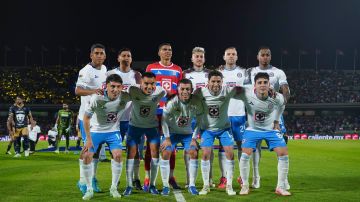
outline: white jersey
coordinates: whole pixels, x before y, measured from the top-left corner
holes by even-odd
[[[169,101],[168,101],[163,111],[163,127],[168,127],[164,130],[163,128],[164,135],[165,137],[169,137],[169,133],[178,134],[192,134],[192,127],[191,125],[192,119],[203,114],[203,107],[201,101],[197,96],[193,96],[188,103],[184,103],[180,101],[178,96],[176,96]]]
[[[106,80],[106,73],[107,69],[103,64],[100,69],[97,69],[90,64],[88,64],[80,70],[77,81],[76,86],[85,89],[97,89],[102,87]],[[85,112],[85,108],[87,104],[88,105],[90,101],[91,95],[87,95],[89,96],[81,96],[81,103],[78,116],[79,119],[82,120]]]
[[[198,88],[205,87],[207,87],[208,81],[208,76],[209,70],[207,69],[203,69],[203,71],[196,71],[192,68],[184,71],[184,75],[187,79],[191,80],[194,91]]]
[[[247,117],[248,126],[245,130],[266,131],[274,130],[273,129],[274,126],[273,123],[275,120],[279,120],[280,116],[283,111],[284,99],[283,94],[277,93],[275,99],[269,97],[265,100],[261,100],[257,97],[253,86],[248,86],[244,87],[244,92],[239,97],[244,101],[247,112],[248,118]]]
[[[112,74],[116,74],[120,76],[122,78],[123,82],[123,91],[127,91],[130,86],[138,84],[136,82],[137,79],[136,76],[138,73],[140,77],[140,73],[131,69],[127,72],[123,72],[118,69],[120,68],[116,68],[114,69],[109,71],[105,74],[108,76]],[[130,119],[130,114],[132,106],[132,102],[128,102],[127,104],[124,112],[120,119],[120,121],[129,121]]]
[[[256,74],[260,72],[264,72],[269,74],[270,84],[274,89],[275,91],[279,92],[280,86],[286,84],[288,84],[287,79],[285,74],[282,70],[277,68],[270,65],[269,66],[269,67],[265,69],[261,69],[259,66],[251,68],[249,71],[251,71],[251,83],[253,84],[255,83],[254,79]]]
[[[37,138],[37,134],[41,132],[41,130],[39,126],[37,125],[35,125],[32,129],[30,124],[29,126],[28,124],[29,138],[30,140],[35,141],[36,141]]]
[[[236,89],[228,87],[223,87],[219,95],[215,96],[211,94],[208,88],[203,88],[197,89],[194,93],[194,95],[199,97],[202,101],[204,108],[204,113],[202,117],[202,121],[201,128],[205,130],[215,131],[220,130],[226,129],[230,127],[230,124],[228,116],[228,108],[230,100],[236,93]]]
[[[118,98],[112,101],[105,95],[100,95],[94,94],[91,96],[90,103],[86,108],[85,113],[91,117],[90,122],[91,127],[90,128],[90,132],[102,133],[119,131],[120,127],[120,118],[123,113],[125,108],[128,101],[130,101],[130,97],[128,93],[122,92]]]
[[[237,67],[231,70],[226,70],[228,69],[220,70],[223,75],[223,81],[224,85],[229,86],[227,87],[243,86],[246,75],[246,70],[237,66]],[[228,116],[245,116],[245,108],[244,104],[242,100],[235,99],[231,98],[233,99],[230,99],[230,102],[228,110]]]
[[[158,107],[158,105],[161,99],[162,98],[166,95],[166,91],[161,87],[157,86],[153,94],[149,95],[144,94],[141,89],[135,86],[130,86],[129,91],[133,106],[131,112],[130,125],[141,128],[151,128],[158,127],[158,119],[156,115],[156,111]]]

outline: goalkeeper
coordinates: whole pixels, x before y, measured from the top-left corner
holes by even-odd
[[[56,141],[55,148],[56,146],[55,153],[59,153],[59,144],[62,136],[64,135],[66,139],[66,144],[65,153],[69,153],[69,139],[73,117],[73,113],[69,108],[68,104],[64,103],[63,104],[63,109],[59,110],[54,128],[56,131],[57,129],[58,134],[56,138]]]

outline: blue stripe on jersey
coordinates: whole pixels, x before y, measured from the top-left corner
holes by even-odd
[[[180,75],[181,74],[177,71],[171,70],[166,70],[152,69],[151,72],[152,72],[156,75],[172,76],[174,76],[179,77]]]

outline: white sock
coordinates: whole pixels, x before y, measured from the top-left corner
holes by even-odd
[[[201,165],[202,175],[204,186],[209,186],[209,177],[210,165],[210,161],[208,160],[201,160]]]
[[[139,180],[140,178],[139,174],[140,164],[140,160],[138,159],[134,159],[134,167],[133,165],[134,169],[133,167],[134,172],[133,177],[134,180]]]
[[[79,168],[80,172],[80,181],[79,179],[80,183],[81,184],[85,184],[86,183],[85,180],[82,166],[83,164],[83,160],[81,159],[79,159],[79,166],[80,170]]]
[[[212,182],[213,174],[213,168],[214,154],[213,150],[211,151],[210,160],[210,169],[209,174],[209,178]]]
[[[225,171],[226,167],[225,168],[226,164],[225,166],[226,162],[226,158],[225,153],[224,151],[220,151],[219,149],[218,156],[219,164],[221,175],[221,177],[225,177],[226,175]]]
[[[284,155],[286,156],[279,156],[278,159],[278,178],[277,187],[279,187],[285,189],[285,181],[287,178],[289,167],[289,160],[288,155]]]
[[[161,175],[164,188],[165,187],[169,187],[169,177],[170,167],[169,160],[165,160],[161,159],[160,162],[160,167]]]
[[[228,185],[232,186],[233,177],[234,169],[234,160],[230,160],[226,159],[226,168],[225,166],[226,170],[226,174],[227,184]]]
[[[198,160],[196,159],[190,159],[189,166],[189,186],[195,186],[195,184],[197,176],[198,164]]]
[[[189,171],[189,167],[190,155],[186,152],[184,150],[184,154],[183,156],[185,164],[186,174],[186,184],[189,184],[189,177],[190,179],[189,175],[190,177]]]
[[[237,155],[238,159],[239,171],[240,172],[241,171],[240,168],[240,163],[241,159],[242,151],[238,150],[238,157]],[[241,177],[241,174],[240,175]]]
[[[249,185],[248,179],[249,180],[250,165],[249,160],[250,162],[250,156],[245,153],[242,153],[240,161],[240,174],[244,185]]]
[[[106,159],[106,153],[105,149],[106,145],[104,144],[102,144],[102,147],[99,154],[99,159],[103,159],[101,160]]]
[[[129,187],[133,187],[132,181],[133,181],[134,164],[134,159],[127,159],[126,164],[126,172],[127,186]]]
[[[88,164],[83,164],[82,166],[85,182],[88,190],[91,189],[92,189],[92,182],[93,172],[92,174],[93,170],[92,167],[93,167],[92,163]]]
[[[252,161],[253,167],[253,179],[258,178],[260,177],[259,170],[259,166],[261,155],[261,141],[257,146],[256,150],[253,154],[253,163]]]
[[[150,166],[150,185],[151,185],[155,186],[155,184],[158,172],[159,164],[159,159],[157,158],[152,158]]]
[[[92,160],[93,168],[93,178],[96,178],[97,170],[99,159],[94,159]]]
[[[119,180],[121,175],[123,164],[123,162],[120,162],[120,163],[112,159],[111,160],[112,176],[112,185],[110,186],[115,187],[117,188]]]

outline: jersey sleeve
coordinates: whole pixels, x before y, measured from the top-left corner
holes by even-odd
[[[288,84],[286,75],[285,75],[284,71],[280,70],[279,71],[279,86],[286,85]]]
[[[96,106],[97,108],[98,95],[94,94],[91,96],[90,103],[86,106],[85,110],[85,114],[89,117],[93,117],[92,116],[95,111]]]
[[[174,101],[172,100],[170,100],[166,105],[163,110],[162,120],[161,121],[162,129],[163,133],[166,138],[170,137],[169,126],[168,127],[168,122],[171,117],[172,111],[173,111]]]
[[[77,82],[76,83],[76,87],[80,87],[85,89],[87,85],[90,81],[90,77],[87,71],[85,70],[87,69],[81,69],[79,73]]]

